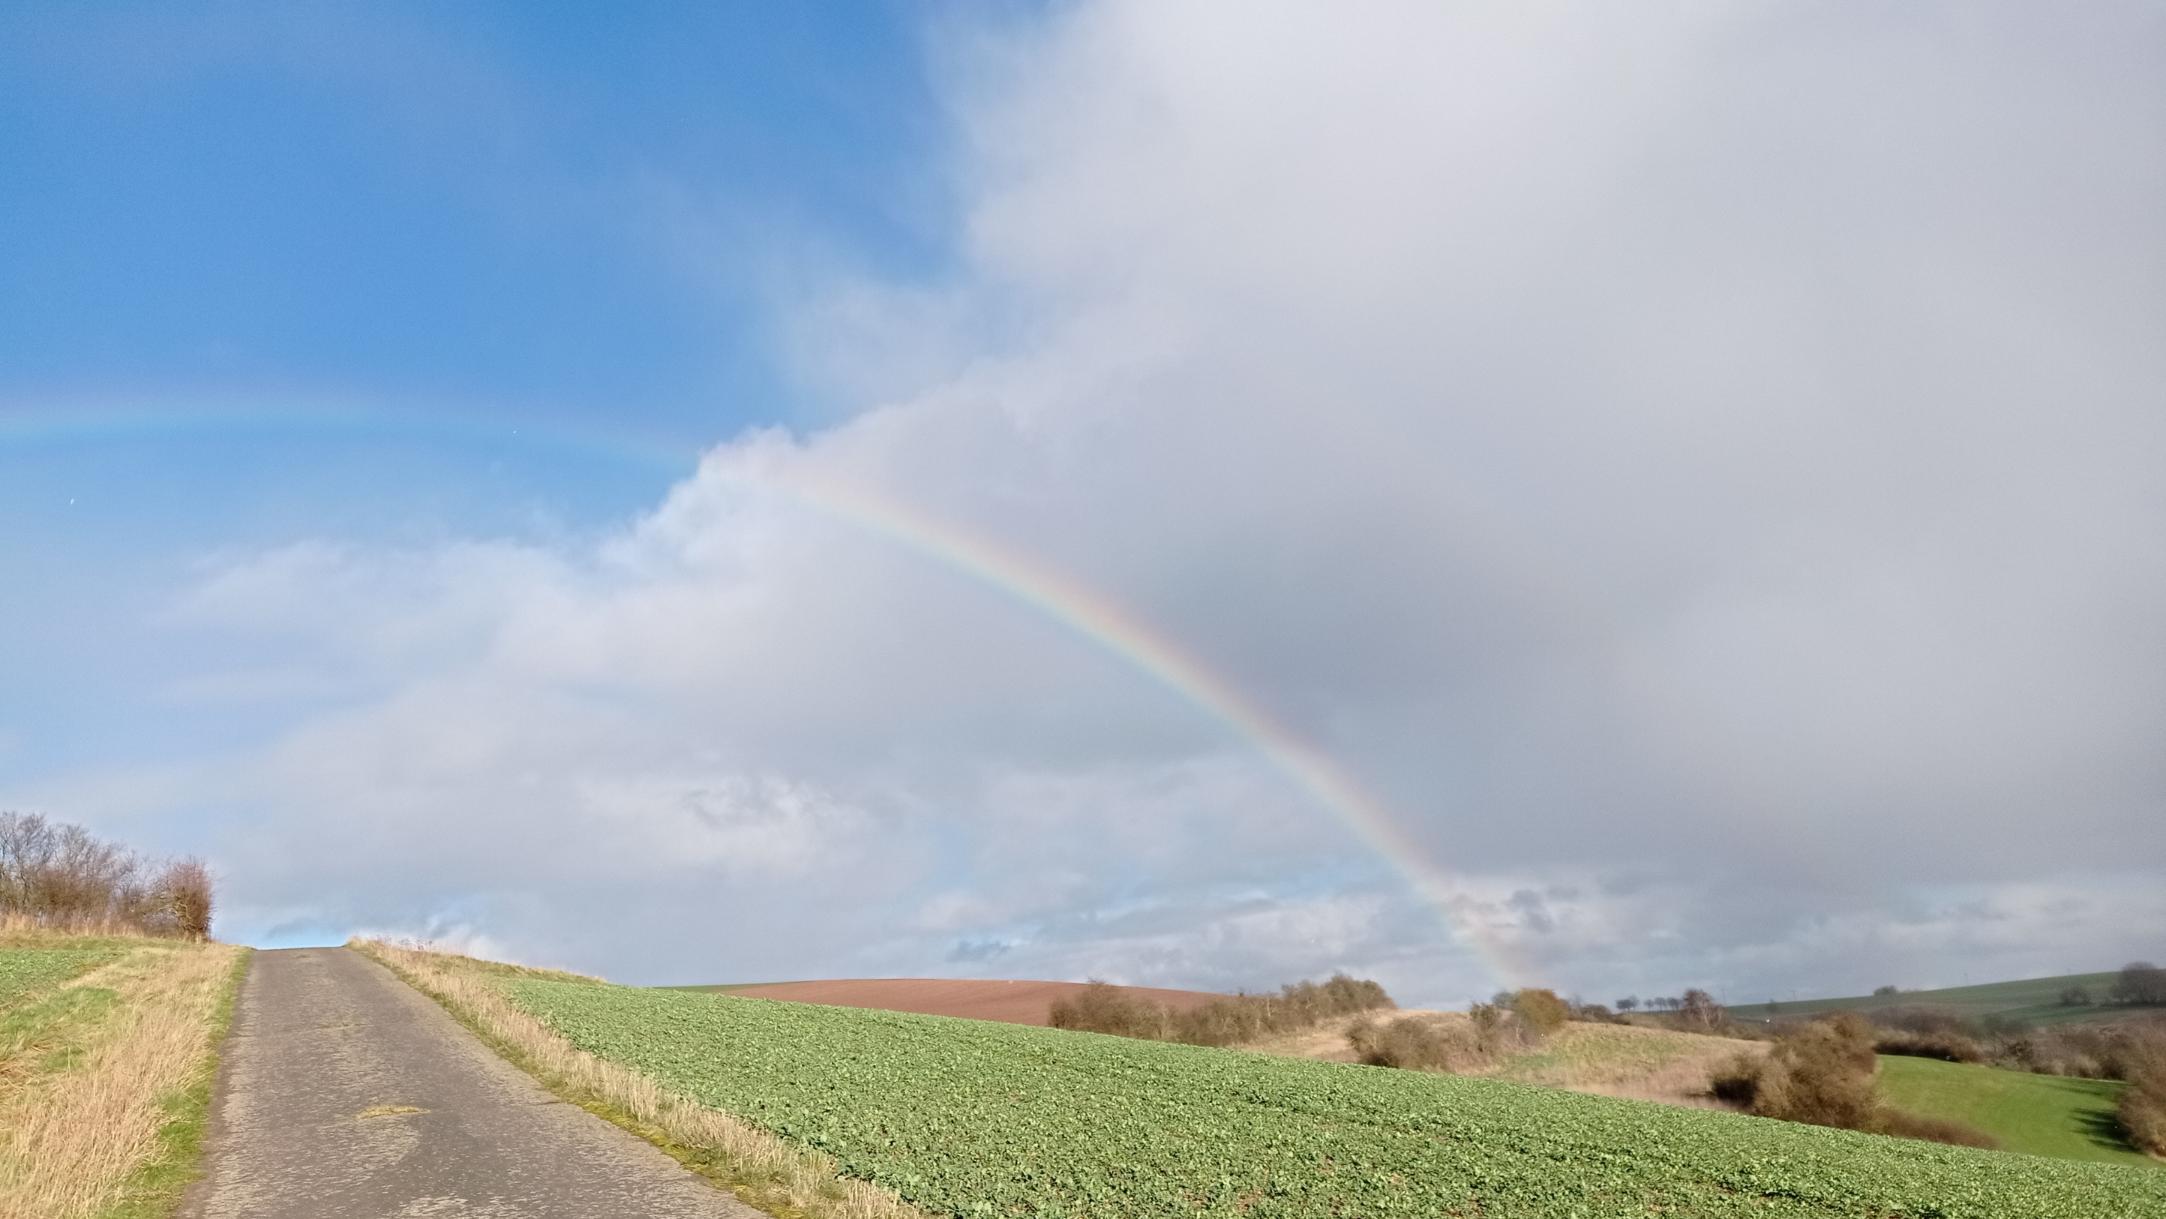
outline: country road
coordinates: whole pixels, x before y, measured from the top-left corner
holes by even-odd
[[[432,1002],[356,952],[334,949],[258,951],[246,977],[220,1074],[204,1179],[195,1184],[180,1212],[184,1219],[578,1219],[653,1216],[669,1219],[758,1219],[760,1213],[694,1176],[651,1145],[545,1092],[531,1078],[490,1052]]]

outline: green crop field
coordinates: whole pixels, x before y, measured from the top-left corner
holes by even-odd
[[[6,1008],[55,986],[91,968],[114,958],[118,954],[103,948],[0,947],[0,1008]]]
[[[934,1214],[975,1217],[1160,1216],[1714,1216],[1978,1219],[2166,1216],[2166,1171],[1984,1152],[1517,1085],[972,1021],[689,993],[507,977],[496,984],[584,1049],[633,1068],[676,1090],[834,1158],[846,1174],[882,1184]]]
[[[1731,1016],[1741,1019],[1812,1015],[1835,1010],[1865,1011],[1897,1007],[1931,1006],[1970,1018],[1993,1016],[2020,1020],[2037,1025],[2113,1018],[2134,1012],[2166,1010],[2157,1008],[2133,1008],[2103,1003],[2119,975],[2109,972],[2068,975],[1929,990],[1905,990],[1889,996],[1857,996],[1729,1006]],[[2062,1006],[2060,994],[2074,985],[2086,988],[2095,1002],[2090,1006]]]
[[[2123,1086],[2120,1082],[2039,1075],[1984,1066],[1907,1057],[1882,1056],[1880,1077],[1883,1096],[1898,1109],[1963,1122],[1996,1137],[2006,1150],[2100,1162],[2149,1165],[2148,1159],[2128,1146],[2118,1131],[2114,1110]]]

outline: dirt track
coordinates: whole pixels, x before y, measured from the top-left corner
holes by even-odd
[[[368,960],[342,948],[257,952],[243,987],[221,1070],[205,1178],[192,1189],[180,1213],[183,1219],[589,1219],[605,1216],[652,1216],[664,1219],[758,1219],[761,1214],[694,1176],[652,1146],[543,1091],[533,1080],[485,1048],[438,1007]]]

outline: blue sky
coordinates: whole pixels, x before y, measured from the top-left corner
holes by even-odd
[[[622,6],[604,14],[544,13],[529,6],[226,6],[206,15],[141,5],[72,12],[19,8],[0,19],[0,160],[20,168],[0,180],[0,222],[10,234],[0,308],[1,509],[10,521],[0,560],[23,578],[5,616],[29,666],[50,660],[16,765],[90,760],[112,729],[145,736],[154,750],[192,750],[227,729],[129,714],[111,682],[78,681],[85,613],[125,615],[136,580],[174,577],[183,556],[221,546],[268,545],[329,530],[351,538],[430,538],[461,531],[575,533],[624,518],[690,471],[700,448],[760,422],[787,421],[807,405],[762,327],[799,260],[830,259],[930,274],[942,258],[936,179],[924,169],[942,136],[916,30],[898,6],[735,7],[688,15],[680,6]],[[138,675],[158,658],[132,655],[114,666]],[[107,620],[94,630],[109,640],[134,634]]]
[[[0,312],[0,404],[43,425],[111,412],[150,417],[142,447],[158,445],[161,473],[148,487],[129,469],[133,506],[88,488],[129,429],[85,422],[88,438],[41,445],[34,468],[9,471],[21,511],[75,487],[78,508],[129,514],[129,526],[230,528],[234,519],[355,512],[356,486],[234,486],[231,464],[335,453],[357,483],[417,469],[420,488],[454,482],[432,464],[494,473],[493,504],[535,489],[578,519],[623,512],[656,494],[673,471],[634,470],[605,450],[591,464],[511,435],[521,421],[688,454],[751,423],[790,418],[797,397],[762,328],[766,307],[802,259],[829,258],[929,273],[942,259],[935,179],[924,171],[941,135],[916,35],[895,7],[739,8],[689,15],[677,6],[622,6],[605,15],[545,14],[526,5],[325,7],[235,6],[193,15],[147,6],[11,12],[0,67],[0,157],[20,169],[0,184],[0,219],[13,233]],[[336,446],[306,434],[322,412],[349,418]],[[415,512],[388,506],[380,528],[415,529]],[[175,515],[166,494],[200,505]]]
[[[758,281],[814,240],[893,267],[932,264],[941,241],[922,168],[939,135],[916,41],[894,8],[731,9],[688,17],[680,7],[625,6],[591,18],[511,6],[395,6],[227,7],[210,16],[112,7],[93,14],[20,10],[8,18],[5,156],[36,172],[10,174],[0,207],[32,240],[12,244],[6,325],[11,393],[212,389],[331,390],[491,403],[543,414],[629,409],[640,423],[703,438],[778,411],[775,372],[756,339]],[[685,267],[681,208],[699,207],[715,245],[698,267]]]
[[[1239,987],[1350,968],[1415,1001],[1457,1002],[1526,979],[1597,997],[1704,986],[1747,999],[2099,968],[2159,952],[2166,519],[2163,89],[2155,5],[1669,10],[1386,4],[1357,24],[1314,6],[1097,0],[1056,5],[11,7],[0,19],[0,801],[214,862],[226,935],[265,944],[378,930],[638,980],[968,973]],[[1345,780],[1319,800],[1303,757]]]

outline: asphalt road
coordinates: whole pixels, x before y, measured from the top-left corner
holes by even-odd
[[[586,1219],[649,1216],[683,1219],[760,1219],[761,1214],[692,1174],[651,1145],[553,1096],[482,1045],[441,1010],[376,964],[346,949],[257,951],[245,981],[221,1067],[204,1179],[192,1189],[180,1212],[183,1219]]]

